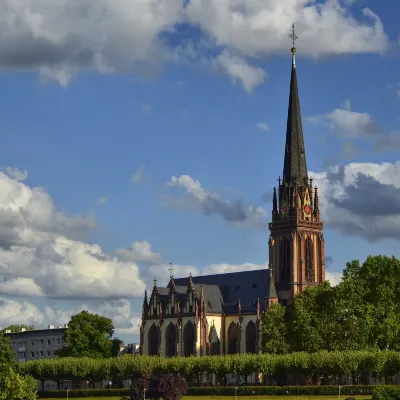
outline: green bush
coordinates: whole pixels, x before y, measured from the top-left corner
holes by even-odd
[[[79,389],[74,390],[69,390],[68,395],[69,398],[74,398],[97,397],[110,397],[129,396],[129,389],[83,389],[85,390]],[[48,391],[38,392],[39,399],[50,398],[66,398],[66,390],[54,390],[52,391]]]
[[[338,386],[323,385],[319,386],[238,386],[236,392],[237,396],[264,395],[338,395],[339,391]],[[189,388],[187,395],[192,396],[235,396],[235,387],[231,386],[226,387],[218,386],[214,387],[195,387]],[[351,385],[347,386],[341,386],[341,395],[370,395],[375,386],[370,385],[366,386],[362,385]]]
[[[266,395],[296,395],[300,396],[317,395],[328,395],[333,396],[338,395],[339,391],[338,386],[322,385],[320,386],[238,386],[236,392],[237,396]],[[69,391],[69,398],[100,397],[111,397],[113,396],[130,397],[130,389],[89,389],[87,390],[73,390]],[[229,396],[233,397],[235,394],[235,386],[216,386],[214,387],[189,387],[186,396]],[[351,385],[347,386],[341,386],[341,395],[371,395],[376,390],[380,390],[379,387],[372,385]],[[50,391],[38,393],[39,398],[66,398],[66,390],[59,391]],[[382,397],[373,400],[390,400]],[[400,400],[400,395],[391,399]],[[382,388],[387,388],[387,385]]]
[[[372,399],[375,400],[400,400],[400,386],[392,386],[386,385],[388,386],[378,386],[374,388],[373,393]]]

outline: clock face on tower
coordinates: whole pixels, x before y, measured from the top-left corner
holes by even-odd
[[[305,215],[306,213],[307,215],[311,213],[311,209],[310,205],[305,205],[304,208]]]

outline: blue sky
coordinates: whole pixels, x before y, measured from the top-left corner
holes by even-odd
[[[268,257],[268,223],[271,209],[270,194],[282,172],[291,62],[289,32],[293,21],[297,28],[297,68],[308,168],[321,190],[329,277],[336,282],[347,261],[373,254],[397,255],[400,226],[400,166],[398,155],[400,148],[400,32],[395,16],[400,13],[400,3],[363,1],[275,1],[191,0],[184,6],[177,0],[140,2],[133,0],[84,0],[78,8],[72,0],[57,4],[49,0],[23,1],[0,0],[0,91],[1,173],[0,270],[1,324],[30,322],[38,326],[67,323],[69,316],[83,307],[114,318],[118,336],[131,343],[138,340],[137,331],[144,287],[150,285],[155,275],[164,285],[168,278],[167,263],[174,263],[175,276],[265,267]]]

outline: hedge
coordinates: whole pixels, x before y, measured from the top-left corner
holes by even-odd
[[[372,400],[400,400],[400,387],[398,386],[378,386],[374,388],[373,393]]]
[[[285,355],[257,354],[211,356],[193,357],[178,357],[168,358],[152,356],[125,356],[106,359],[69,358],[44,359],[19,363],[19,373],[28,374],[39,380],[51,380],[61,385],[62,381],[75,378],[88,381],[92,383],[104,380],[128,379],[132,376],[172,373],[178,373],[186,377],[192,377],[200,384],[202,376],[213,374],[220,377],[232,374],[245,378],[254,373],[259,373],[269,376],[275,376],[290,373],[307,377],[315,376],[322,377],[330,377],[342,374],[356,376],[364,372],[372,373],[379,377],[383,377],[391,383],[400,373],[400,353],[392,351],[373,352],[361,351],[327,352],[323,351],[316,353],[293,353]]]
[[[305,396],[312,395],[338,395],[338,386],[332,386],[325,385],[321,386],[238,386],[236,392],[237,396],[282,395],[282,396],[293,395]],[[86,390],[73,390],[69,391],[69,397],[73,398],[96,397],[129,396],[129,389],[90,389]],[[187,396],[228,396],[233,397],[235,394],[235,388],[232,386],[216,386],[214,387],[193,387],[188,389]],[[371,395],[378,386],[368,385],[350,385],[348,386],[341,386],[341,394],[346,395]],[[38,392],[39,398],[66,398],[66,390],[59,391],[54,391]],[[388,400],[388,398],[376,398],[373,400]],[[400,400],[400,397],[397,398],[392,400]]]
[[[99,397],[110,397],[129,396],[129,389],[86,389],[84,390],[79,389],[75,390],[68,390],[68,397],[71,398]],[[41,391],[37,392],[38,397],[39,399],[50,398],[66,398],[66,390],[53,390],[49,391]]]

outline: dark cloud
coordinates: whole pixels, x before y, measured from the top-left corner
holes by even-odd
[[[226,220],[230,222],[241,222],[245,221],[248,217],[246,207],[243,201],[239,199],[232,202],[227,202],[218,198],[211,196],[207,196],[201,204],[201,208],[203,213],[207,215],[218,214],[222,216]]]
[[[360,173],[358,173],[354,183],[346,187],[344,195],[339,198],[331,196],[328,200],[336,206],[347,210],[354,214],[371,217],[387,216],[400,214],[400,190],[392,185],[384,184],[379,182],[370,176]]]

